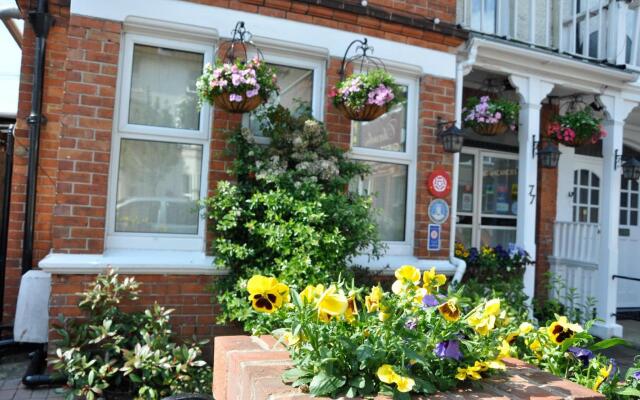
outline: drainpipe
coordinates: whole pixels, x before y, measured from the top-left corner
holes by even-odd
[[[20,12],[19,8],[15,7],[6,6],[4,7],[0,7],[0,19],[4,24],[18,46],[22,49],[22,34],[20,30],[13,20],[14,19],[22,19],[22,16]]]
[[[3,191],[4,195],[1,212],[2,223],[0,226],[0,322],[3,318],[4,300],[6,265],[8,241],[9,216],[12,178],[13,164],[14,132],[14,125],[11,125],[3,130],[5,134],[5,174]]]
[[[455,257],[455,238],[457,219],[457,206],[460,153],[453,153],[453,160],[451,202],[451,212],[449,261],[456,267],[456,271],[452,279],[452,283],[460,283],[466,270],[466,262],[459,258]],[[471,67],[475,63],[477,54],[477,47],[473,46],[473,39],[468,48],[470,49],[466,60],[456,63],[455,100],[455,119],[457,128],[461,128],[462,120],[463,84],[466,69]]]
[[[36,191],[40,133],[44,118],[42,114],[42,103],[43,83],[45,68],[45,62],[46,39],[50,28],[54,21],[52,16],[47,9],[47,0],[38,0],[36,11],[29,11],[29,20],[36,36],[34,51],[34,58],[31,100],[31,111],[26,120],[29,125],[29,144],[28,167],[23,245],[22,262],[22,275],[32,268],[33,260],[34,227],[35,223]]]

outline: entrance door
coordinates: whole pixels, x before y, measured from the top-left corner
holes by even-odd
[[[622,178],[621,187],[620,216],[619,243],[619,260],[618,275],[640,278],[640,264],[638,260],[640,242],[639,211],[639,198],[640,194],[638,181],[629,181]],[[618,282],[618,308],[640,308],[640,282],[621,279]]]

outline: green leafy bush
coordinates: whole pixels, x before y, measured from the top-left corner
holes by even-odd
[[[169,321],[171,311],[157,305],[142,312],[126,313],[119,307],[124,300],[136,301],[139,293],[139,284],[132,278],[120,279],[112,269],[104,275],[99,275],[87,291],[80,294],[82,298],[78,306],[85,313],[85,318],[71,319],[62,319],[56,330],[62,338],[58,345],[54,366],[67,380],[67,399],[71,400],[78,396],[91,400],[101,397],[109,397],[109,393],[127,393],[134,398],[154,400],[177,393],[211,393],[211,369],[201,358],[202,353],[198,345],[179,345],[173,342]]]
[[[257,144],[251,131],[242,128],[230,137],[235,150],[233,173],[237,179],[235,183],[219,181],[216,193],[203,201],[214,235],[212,250],[218,267],[229,270],[229,274],[216,282],[214,287],[221,310],[218,317],[219,324],[234,320],[243,322],[246,330],[256,329],[269,321],[246,309],[246,282],[255,273],[272,275],[286,281],[296,289],[308,284],[336,279],[340,276],[352,276],[348,267],[350,258],[366,250],[376,257],[381,249],[369,197],[348,192],[347,187],[351,180],[367,172],[365,165],[346,158],[343,151],[329,144],[324,126],[307,115],[295,115],[282,107],[269,107],[257,115],[262,133],[271,140],[267,146]]]

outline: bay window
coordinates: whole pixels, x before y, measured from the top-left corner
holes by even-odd
[[[373,205],[381,239],[388,245],[388,255],[413,255],[416,168],[417,148],[417,125],[407,121],[417,121],[417,83],[415,79],[396,76],[397,82],[402,86],[406,100],[390,109],[386,114],[371,122],[351,122],[351,157],[367,164],[370,168],[370,175],[351,181],[350,190],[363,194],[372,195]]]
[[[114,128],[108,204],[107,248],[160,249],[204,251],[204,222],[199,213],[197,203],[206,193],[207,170],[209,149],[210,108],[206,105],[199,109],[195,85],[205,63],[212,61],[213,48],[211,44],[172,40],[127,32],[124,37],[120,69],[116,122]]]

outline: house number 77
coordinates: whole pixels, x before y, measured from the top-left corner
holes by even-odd
[[[530,204],[534,204],[535,198],[536,198],[535,189],[535,185],[529,185],[529,192],[530,200]]]

